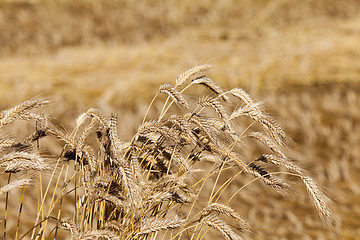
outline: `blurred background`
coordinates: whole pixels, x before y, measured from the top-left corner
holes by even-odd
[[[177,75],[191,66],[207,63],[214,66],[208,75],[224,89],[238,87],[244,89],[257,99],[264,101],[266,111],[275,117],[293,139],[291,150],[301,166],[305,167],[323,188],[333,203],[332,207],[338,223],[334,230],[324,227],[309,201],[304,189],[300,187],[297,202],[293,202],[272,191],[262,188],[249,188],[240,195],[232,205],[247,219],[254,230],[250,237],[254,239],[359,239],[360,229],[360,106],[360,1],[302,0],[221,0],[217,1],[203,0],[153,0],[141,1],[119,0],[56,0],[0,0],[0,105],[2,109],[36,97],[50,98],[50,114],[57,118],[66,129],[72,129],[77,116],[91,107],[99,108],[107,117],[113,112],[119,114],[120,137],[129,140],[138,127],[149,103],[161,84],[166,82],[173,83]]]

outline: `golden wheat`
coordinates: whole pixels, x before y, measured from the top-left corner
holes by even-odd
[[[282,173],[301,178],[317,211],[325,221],[332,223],[333,219],[330,211],[326,203],[327,199],[313,179],[306,175],[304,170],[288,159],[281,149],[287,136],[276,121],[262,111],[260,107],[245,91],[239,89],[224,91],[208,80],[204,82],[198,79],[191,82],[181,90],[177,90],[169,84],[161,85],[159,92],[169,96],[157,121],[144,121],[133,138],[127,143],[119,139],[117,127],[117,117],[114,113],[108,120],[99,110],[91,109],[78,117],[74,131],[69,134],[60,131],[44,117],[30,111],[45,104],[45,100],[30,100],[1,113],[1,128],[17,119],[28,121],[35,120],[41,128],[20,142],[10,139],[1,140],[0,168],[5,169],[0,174],[8,174],[9,183],[0,188],[0,194],[7,194],[12,189],[29,185],[31,179],[25,177],[21,178],[22,174],[48,172],[53,168],[52,174],[45,192],[41,192],[39,201],[41,204],[36,211],[36,220],[32,232],[31,239],[35,236],[48,237],[51,232],[47,227],[50,220],[56,220],[55,235],[59,232],[59,225],[70,232],[73,239],[135,239],[156,238],[159,231],[164,236],[175,236],[180,239],[189,236],[201,236],[204,224],[218,231],[227,239],[241,239],[244,231],[250,228],[239,214],[225,203],[220,203],[215,199],[230,186],[233,176],[227,176],[227,180],[216,190],[218,182],[227,169],[234,169],[239,173],[250,174],[267,185],[281,191],[292,189],[291,185],[271,171],[270,167],[283,166],[289,171]],[[64,142],[63,151],[57,159],[49,159],[41,157],[41,152],[31,147],[12,147],[21,144],[33,144],[43,137],[52,136]],[[243,148],[243,139],[254,139],[262,143],[272,154],[266,152],[259,157],[247,159],[239,149]],[[195,83],[203,83],[212,89],[211,95],[202,96],[198,103],[191,105],[184,92]],[[206,70],[209,66],[198,66],[179,75],[175,86],[179,88],[195,75]],[[62,216],[61,211],[61,201],[71,198],[74,203],[72,216]],[[241,117],[254,121],[250,126],[234,122]],[[203,186],[213,184],[211,193],[200,195]],[[174,109],[175,114],[167,116],[173,102],[185,108]],[[222,217],[229,217],[237,222],[238,227],[234,227]],[[10,182],[11,174],[21,175],[18,180]],[[9,219],[5,216],[4,237],[7,237],[6,224]],[[256,125],[263,127],[263,132],[251,128]],[[74,171],[69,171],[70,161],[74,161]],[[248,106],[240,110],[236,107],[243,103]],[[66,168],[62,188],[59,183]],[[201,207],[204,201],[209,201],[205,208]],[[47,213],[44,204],[46,199],[48,208]],[[50,188],[53,194],[50,198],[48,191]],[[66,187],[72,183],[72,190]],[[55,218],[55,208],[59,212]],[[18,237],[19,226],[15,232]],[[214,185],[210,179],[216,179]]]

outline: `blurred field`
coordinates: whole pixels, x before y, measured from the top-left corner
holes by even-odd
[[[243,191],[233,204],[254,228],[253,239],[357,239],[360,234],[360,178],[358,174],[360,167],[360,96],[360,2],[355,0],[335,1],[294,1],[290,0],[270,1],[177,1],[148,1],[136,2],[123,0],[99,1],[82,0],[78,1],[62,0],[56,1],[34,0],[0,0],[0,102],[4,108],[38,96],[47,97],[52,101],[50,112],[67,128],[71,129],[75,118],[90,107],[97,107],[108,116],[112,112],[121,114],[119,127],[122,138],[129,139],[137,128],[149,102],[161,83],[174,81],[178,73],[194,65],[208,63],[215,66],[208,75],[225,89],[241,87],[265,102],[266,109],[275,117],[294,139],[291,152],[324,188],[333,202],[334,213],[338,221],[335,231],[325,228],[309,202],[304,189],[299,187],[299,203],[294,203],[276,193],[257,185]]]

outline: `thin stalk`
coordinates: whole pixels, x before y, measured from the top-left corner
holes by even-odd
[[[49,217],[54,205],[55,205],[54,202],[54,198],[56,194],[56,190],[58,187],[59,182],[61,177],[62,172],[64,168],[64,165],[62,165],[61,168],[54,190],[51,200],[50,205],[48,212],[47,218],[49,218]],[[45,221],[43,228],[43,232],[42,239],[46,239],[44,238],[47,224],[47,221]]]
[[[204,224],[201,224],[201,226],[197,235],[196,240],[199,240],[199,238],[201,235],[201,233],[204,227]]]
[[[67,164],[67,168],[65,172],[65,176],[64,181],[63,188],[64,190],[67,184],[66,182],[67,180],[67,175],[69,167],[69,164]],[[61,214],[61,210],[63,199],[62,197],[59,204],[60,205],[59,208],[57,218],[60,219]],[[54,240],[56,239],[59,226],[59,224],[57,223],[55,228],[54,239]]]
[[[202,179],[203,181],[203,183],[199,190],[196,198],[192,204],[186,219],[189,219],[191,213],[193,208],[194,208],[196,200],[199,196],[202,190],[205,185],[206,182],[212,174],[211,173],[215,168],[216,164],[215,162],[211,169],[210,174],[208,174]],[[192,235],[191,238],[192,239],[194,235],[196,230],[197,230],[197,226],[196,226]],[[178,239],[182,238],[181,237],[181,234],[180,234]]]
[[[215,196],[218,191],[214,194],[215,188],[219,180],[221,172],[224,170],[224,166],[226,162],[224,161],[222,164],[218,174],[215,182],[210,195],[208,203],[209,204],[211,203]],[[228,150],[232,151],[233,147],[234,148],[238,141],[238,139],[235,139],[237,140],[233,142],[228,148]],[[224,186],[223,184],[220,188],[223,186]]]
[[[6,227],[7,222],[7,218],[8,210],[7,212],[8,206],[8,198],[9,192],[6,192],[5,206],[4,221],[4,238],[5,240],[7,236]],[[6,184],[10,184],[11,176],[11,171],[8,176],[8,183]]]
[[[162,118],[166,111],[165,112],[165,108],[170,98],[169,96],[168,96],[164,104],[159,117],[158,121],[160,122]],[[171,106],[171,103],[170,104]]]
[[[153,104],[155,100],[158,95],[158,93],[156,93],[156,94],[153,98],[148,107],[143,119],[142,124],[144,124],[147,116],[149,112],[151,107]]]
[[[17,225],[16,229],[15,238],[17,240],[19,231],[20,221],[21,215],[23,204],[25,192],[26,187],[24,185],[23,189],[21,201],[20,205],[18,218]]]
[[[42,181],[42,174],[39,170],[39,193],[37,209],[39,213],[41,210],[41,219],[44,219],[44,215],[43,208],[40,208],[41,202],[43,201],[44,195],[43,197]]]
[[[41,210],[40,209],[40,202],[42,202],[43,198],[42,180],[42,174],[40,170],[39,172],[39,194],[37,208],[38,206],[38,211],[42,211],[41,212],[41,218],[44,219],[44,212],[42,207]],[[36,142],[37,144],[37,150],[39,153],[40,149],[40,145],[39,140],[38,138]],[[37,131],[38,129],[38,124],[37,121],[35,127]],[[40,226],[41,228],[41,225]]]
[[[38,222],[40,215],[40,211],[42,210],[45,200],[45,198],[50,188],[51,182],[55,174],[55,171],[60,161],[60,157],[57,161],[57,162],[50,178],[49,183],[47,187],[45,192],[44,197],[41,202],[40,209],[40,210],[37,215],[35,222],[35,226],[36,226],[40,225],[36,223]],[[32,231],[31,239],[35,238],[34,237],[35,231],[36,228],[33,228],[33,233]],[[44,221],[39,222],[41,223]]]
[[[21,240],[25,238],[31,231],[35,231],[33,230],[37,228],[36,227],[42,224],[42,222],[43,222],[49,219],[53,219],[57,221],[59,221],[59,220],[51,216],[50,216],[46,218],[41,221],[28,230],[26,233],[21,236],[19,240]],[[32,239],[34,238],[29,238]]]

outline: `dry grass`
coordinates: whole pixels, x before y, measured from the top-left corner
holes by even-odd
[[[23,187],[24,193],[28,181],[9,182],[13,174],[20,179],[28,175],[39,175],[39,185],[43,184],[41,178],[42,173],[51,170],[49,161],[44,161],[39,152],[31,153],[32,146],[36,141],[40,149],[39,139],[54,136],[65,144],[59,157],[52,160],[54,166],[45,191],[39,190],[38,209],[29,214],[36,216],[31,237],[50,238],[54,229],[47,228],[49,219],[56,219],[54,235],[56,239],[60,225],[70,232],[72,238],[79,239],[99,238],[112,239],[133,239],[156,238],[157,232],[166,230],[164,236],[181,239],[187,236],[205,236],[202,230],[204,224],[216,229],[227,239],[241,239],[237,229],[241,230],[247,224],[231,207],[217,202],[220,198],[242,173],[254,176],[253,180],[238,189],[237,193],[255,180],[260,180],[266,185],[284,193],[293,188],[276,175],[280,173],[296,177],[303,181],[312,202],[323,220],[330,225],[334,225],[334,220],[327,205],[326,198],[312,178],[306,175],[304,170],[288,159],[281,149],[286,140],[286,136],[280,126],[268,115],[260,109],[259,104],[240,88],[223,92],[218,85],[212,94],[201,97],[198,102],[190,105],[190,98],[185,95],[186,90],[205,83],[198,78],[206,78],[206,87],[215,85],[206,75],[195,78],[196,74],[202,73],[209,66],[197,66],[180,75],[174,88],[169,84],[161,85],[158,93],[168,95],[160,113],[146,112],[152,119],[147,121],[147,115],[133,138],[128,142],[123,142],[118,135],[116,114],[108,120],[98,110],[90,109],[79,117],[71,134],[67,134],[54,128],[44,116],[39,117],[30,111],[45,104],[45,100],[31,100],[1,112],[1,128],[17,119],[37,121],[37,133],[42,132],[36,138],[29,136],[30,141],[19,141],[9,146],[11,139],[3,141],[0,165],[4,170],[0,175],[8,175],[8,184],[1,188],[1,192],[6,194],[4,225],[4,239],[9,236],[6,222],[14,220],[7,217],[8,193],[12,188]],[[268,147],[268,152],[273,152],[272,161],[266,155],[245,157],[243,144],[249,138],[253,138]],[[72,214],[63,216],[61,212],[62,204],[68,197],[74,201]],[[236,220],[240,226],[234,228],[216,215],[223,214]],[[289,172],[278,170],[271,173],[269,165],[278,165],[286,167]],[[185,113],[171,115],[174,103]],[[253,121],[249,124],[239,124],[236,120],[247,117]],[[15,239],[19,234],[21,207],[20,207]],[[71,159],[75,163],[72,177],[69,170]],[[223,173],[233,168],[233,176]],[[109,224],[116,225],[118,229],[108,228]],[[149,110],[156,101],[157,94],[150,105]],[[259,125],[264,133],[251,125]],[[45,201],[50,204],[47,211],[44,206]],[[53,192],[52,197],[48,196],[48,189]],[[21,237],[30,237],[29,231]],[[68,190],[69,183],[75,186]],[[224,204],[229,204],[234,195]],[[74,197],[68,194],[74,190]],[[53,210],[58,207],[58,214]]]
[[[112,112],[122,114],[117,120],[118,135],[129,140],[138,130],[149,103],[159,86],[170,79],[175,79],[177,73],[195,64],[210,64],[215,66],[208,76],[224,89],[243,88],[265,101],[268,109],[295,141],[285,155],[298,159],[330,196],[338,223],[336,232],[324,229],[307,200],[305,189],[298,180],[296,201],[290,201],[269,190],[256,182],[241,190],[231,202],[230,207],[240,212],[253,229],[252,233],[245,233],[253,239],[275,238],[298,239],[320,238],[331,239],[354,239],[360,234],[358,220],[360,216],[358,175],[359,137],[359,114],[358,110],[359,94],[359,5],[358,1],[268,1],[222,1],[216,4],[209,1],[174,1],[134,3],[127,1],[79,1],[75,3],[66,0],[51,2],[39,0],[31,1],[0,1],[1,78],[0,87],[2,109],[9,109],[25,99],[47,97],[52,104],[43,106],[41,112],[50,114],[50,122],[65,141],[75,125],[74,120],[82,112],[93,107],[100,109],[109,119]],[[42,132],[34,131],[34,121],[30,123],[15,121],[2,128],[2,146],[12,146],[22,140],[32,155],[40,150],[42,159],[46,162],[59,156],[63,146],[60,141],[47,137],[50,141],[40,140],[39,150],[36,142]],[[22,186],[32,182],[31,192],[26,188],[20,232],[34,225],[33,217],[25,212],[34,208],[38,193],[44,192],[52,173],[45,173],[41,177],[43,185],[38,184],[38,176],[29,175],[19,179],[11,178],[20,189],[9,191],[8,219],[18,219],[20,198],[23,194]],[[89,144],[88,140],[97,124],[94,119],[79,127],[82,134],[76,135],[81,148]],[[201,77],[204,88],[189,88],[189,95],[200,95],[206,93],[219,94],[219,88]],[[230,185],[219,200],[224,203],[241,187],[252,179],[241,174],[237,185]],[[270,145],[246,143],[245,159],[262,155]],[[257,161],[272,161],[266,165],[289,163],[273,157],[277,154],[268,152]],[[74,203],[66,198],[62,203],[61,214],[69,217],[73,211]],[[201,101],[215,115],[224,114],[216,102]],[[38,110],[22,117],[45,120]],[[160,102],[154,102],[150,117],[161,112]],[[221,220],[237,225],[235,220],[225,214]],[[247,117],[241,119],[255,118],[254,109],[247,109]],[[107,228],[120,229],[116,222],[109,222]],[[16,230],[16,220],[8,223],[8,229]],[[0,186],[5,186],[9,179],[3,175]],[[191,107],[198,99],[185,99]],[[210,214],[205,220],[219,221]],[[174,117],[168,119],[174,124],[180,119]],[[55,219],[49,221],[50,228],[55,226]],[[255,140],[261,135],[247,134]],[[206,238],[217,237],[212,231]],[[73,174],[73,167],[69,167],[69,177]],[[280,169],[295,168],[291,164]],[[233,175],[234,171],[228,170],[225,174]],[[44,209],[51,207],[46,200]],[[87,232],[84,236],[101,232]],[[59,231],[59,240],[65,232]],[[21,150],[22,145],[11,150]],[[71,182],[67,188],[75,188]],[[0,188],[4,193],[9,188]],[[3,225],[0,218],[0,232]],[[214,126],[219,121],[211,121]],[[227,181],[220,176],[219,181]],[[226,100],[225,94],[220,101]],[[49,197],[53,194],[49,188]],[[60,189],[55,195],[61,195]]]

